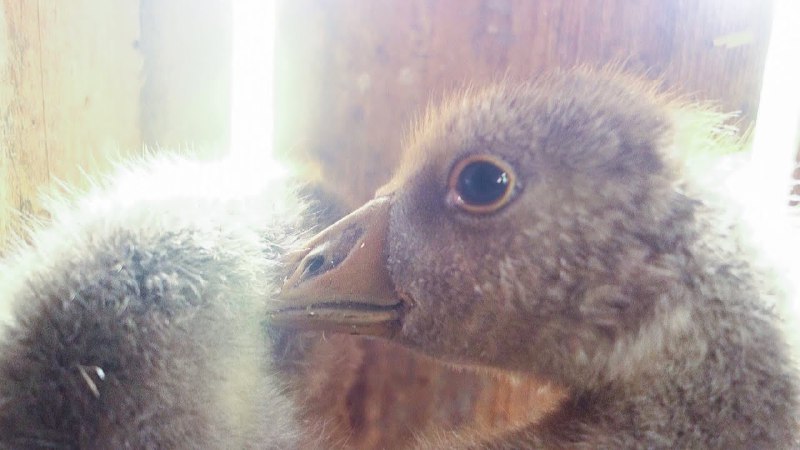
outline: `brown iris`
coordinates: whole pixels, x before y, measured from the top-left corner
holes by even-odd
[[[512,196],[516,177],[511,167],[499,158],[489,155],[474,155],[463,159],[455,165],[449,177],[448,186],[449,191],[448,196],[450,202],[461,209],[471,213],[484,214],[496,211],[508,203]]]

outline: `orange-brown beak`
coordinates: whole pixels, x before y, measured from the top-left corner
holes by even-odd
[[[316,330],[390,337],[399,327],[404,305],[395,289],[387,268],[387,251],[386,244],[389,220],[390,197],[378,197],[315,236],[306,245],[307,249],[293,257],[295,268],[291,276],[286,280],[278,297],[278,304],[269,314],[269,320],[273,325],[300,330]]]

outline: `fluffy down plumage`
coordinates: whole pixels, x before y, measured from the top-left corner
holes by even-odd
[[[255,169],[230,162],[204,163],[164,158],[121,168],[115,176],[78,195],[72,194],[49,202],[53,223],[32,233],[32,245],[18,245],[1,268],[0,299],[6,323],[0,348],[0,448],[293,448],[302,437],[294,422],[294,409],[282,393],[282,387],[271,375],[268,345],[262,329],[267,296],[274,291],[278,259],[301,225],[302,206],[286,180],[269,177]]]

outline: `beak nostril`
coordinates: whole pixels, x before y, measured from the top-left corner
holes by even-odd
[[[388,232],[390,206],[389,197],[374,200],[312,238],[287,264],[291,273],[283,283],[280,298],[287,310],[315,323],[335,323],[361,326],[359,320],[368,320],[356,312],[352,316],[343,312],[350,306],[356,311],[360,308],[375,312],[365,305],[396,307],[400,302],[387,268],[386,239]],[[328,311],[331,315],[308,317],[299,309],[294,307],[313,308]],[[347,328],[347,332],[352,332],[353,328]]]
[[[305,273],[305,277],[310,277],[319,274],[325,263],[325,257],[319,254],[313,256],[306,262],[304,271]]]

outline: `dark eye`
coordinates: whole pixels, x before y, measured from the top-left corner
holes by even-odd
[[[515,181],[514,172],[508,164],[498,158],[488,155],[479,155],[466,158],[458,162],[453,169],[450,175],[448,201],[458,207],[472,213],[489,213],[497,210],[503,206],[510,200]]]

